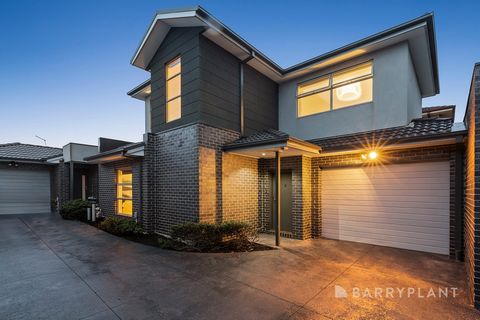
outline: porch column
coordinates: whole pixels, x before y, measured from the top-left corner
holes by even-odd
[[[277,208],[274,221],[275,227],[274,225],[275,231],[275,244],[276,246],[280,246],[280,228],[281,198],[281,168],[280,151],[276,151],[275,153],[276,159],[276,193],[277,193],[276,197],[277,201],[276,208]]]

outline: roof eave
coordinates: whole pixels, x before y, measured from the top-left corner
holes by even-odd
[[[468,131],[464,130],[452,132],[439,134],[402,138],[398,139],[394,139],[382,141],[378,144],[378,148],[380,149],[403,144],[418,142],[427,142],[438,141],[453,138],[461,137],[463,138]],[[324,153],[333,153],[349,151],[358,150],[365,150],[365,146],[361,143],[354,143],[356,144],[344,145],[337,147],[324,148]],[[451,144],[450,142],[446,144]]]

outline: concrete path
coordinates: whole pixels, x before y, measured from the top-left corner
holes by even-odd
[[[466,299],[464,265],[442,256],[340,241],[326,240],[299,241],[284,240],[282,250],[235,254],[201,254],[172,252],[131,242],[108,234],[79,222],[62,220],[53,215],[0,216],[0,319],[330,319],[376,319],[380,318],[431,319],[479,319],[480,315],[469,306]],[[345,298],[335,298],[335,292],[339,295],[347,294]],[[407,296],[410,287],[416,292]],[[443,295],[448,287],[448,298]],[[387,294],[388,287],[395,291]],[[437,294],[433,298],[431,289]]]

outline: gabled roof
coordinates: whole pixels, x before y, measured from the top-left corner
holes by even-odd
[[[287,68],[281,67],[201,7],[160,11],[155,14],[151,23],[130,63],[140,68],[147,70],[150,62],[171,28],[178,27],[205,27],[203,35],[241,60],[253,58],[246,63],[276,82],[282,82],[373,51],[405,41],[409,42],[409,47],[418,78],[422,96],[427,97],[439,93],[437,58],[433,14],[430,13],[347,45]],[[129,94],[133,96],[134,88]]]
[[[62,149],[58,148],[27,144],[15,143],[0,144],[0,159],[11,160],[43,161],[50,158],[56,157],[62,155]]]
[[[402,142],[444,138],[446,137],[465,134],[465,130],[464,126],[459,127],[454,124],[453,119],[431,118],[423,118],[421,119],[415,119],[409,124],[404,126],[382,129],[367,132],[317,139],[308,141],[321,147],[323,151],[331,152],[334,151],[349,150],[357,148],[374,147],[381,147]]]

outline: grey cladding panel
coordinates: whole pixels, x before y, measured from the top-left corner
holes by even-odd
[[[198,121],[199,115],[199,101],[198,97],[199,77],[199,67],[200,63],[199,54],[199,35],[203,28],[172,28],[154,57],[150,66],[151,71],[152,91],[151,97],[152,121],[152,132],[157,132],[192,122]],[[182,118],[170,123],[165,123],[165,64],[174,58],[180,54],[182,57]]]

